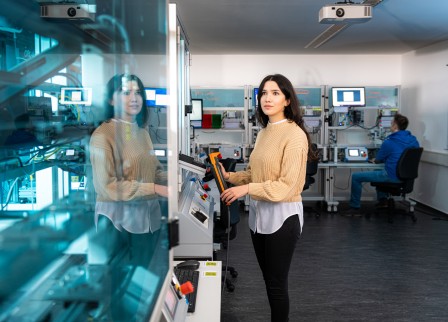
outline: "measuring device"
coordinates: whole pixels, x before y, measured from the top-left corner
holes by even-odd
[[[223,176],[219,162],[219,156],[221,155],[220,152],[214,152],[209,154],[209,157],[212,167],[211,167],[214,177],[216,183],[219,191],[221,193],[228,188]]]

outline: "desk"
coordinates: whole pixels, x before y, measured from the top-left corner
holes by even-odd
[[[325,163],[319,163],[318,168],[324,170],[324,200],[327,206],[327,212],[337,212],[337,207],[339,202],[334,199],[334,171],[336,168],[363,169],[372,169],[370,170],[379,169],[384,169],[384,164],[378,164],[366,162],[329,162]]]
[[[221,314],[221,287],[222,265],[222,261],[200,261],[200,265],[199,269],[200,275],[198,285],[195,313],[188,313],[185,322],[219,322]],[[174,262],[175,265],[180,262]]]

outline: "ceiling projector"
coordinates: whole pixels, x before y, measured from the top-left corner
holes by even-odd
[[[372,6],[368,5],[358,4],[338,4],[334,5],[327,5],[321,8],[319,12],[319,22],[322,23],[334,24],[337,23],[360,23],[365,22],[372,18]]]
[[[43,18],[65,20],[74,20],[89,21],[93,22],[95,18],[96,5],[81,4],[58,4],[44,4],[40,6],[40,16]]]

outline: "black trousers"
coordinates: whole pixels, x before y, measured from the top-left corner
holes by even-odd
[[[297,241],[300,235],[300,223],[298,215],[292,215],[285,221],[280,229],[272,234],[251,233],[252,240],[258,262],[262,272],[266,288],[271,310],[271,322],[281,322],[288,321],[289,311],[288,278],[289,271],[292,258]]]

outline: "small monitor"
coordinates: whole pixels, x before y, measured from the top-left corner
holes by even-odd
[[[365,87],[332,87],[332,103],[333,107],[354,107],[365,106],[366,102],[365,91]]]
[[[354,149],[348,148],[348,155],[352,157],[354,156],[358,157],[356,156],[359,156],[359,151],[358,149]]]
[[[61,88],[61,98],[60,103],[64,105],[73,105],[71,104],[90,106],[92,103],[92,89],[90,88],[62,87],[64,88]]]
[[[203,109],[203,100],[201,99],[191,99],[192,108],[192,112],[190,116],[190,121],[202,121]]]
[[[159,107],[166,107],[168,104],[168,97],[167,90],[163,88],[147,88],[149,87],[145,88],[146,100],[147,106],[156,108]]]

